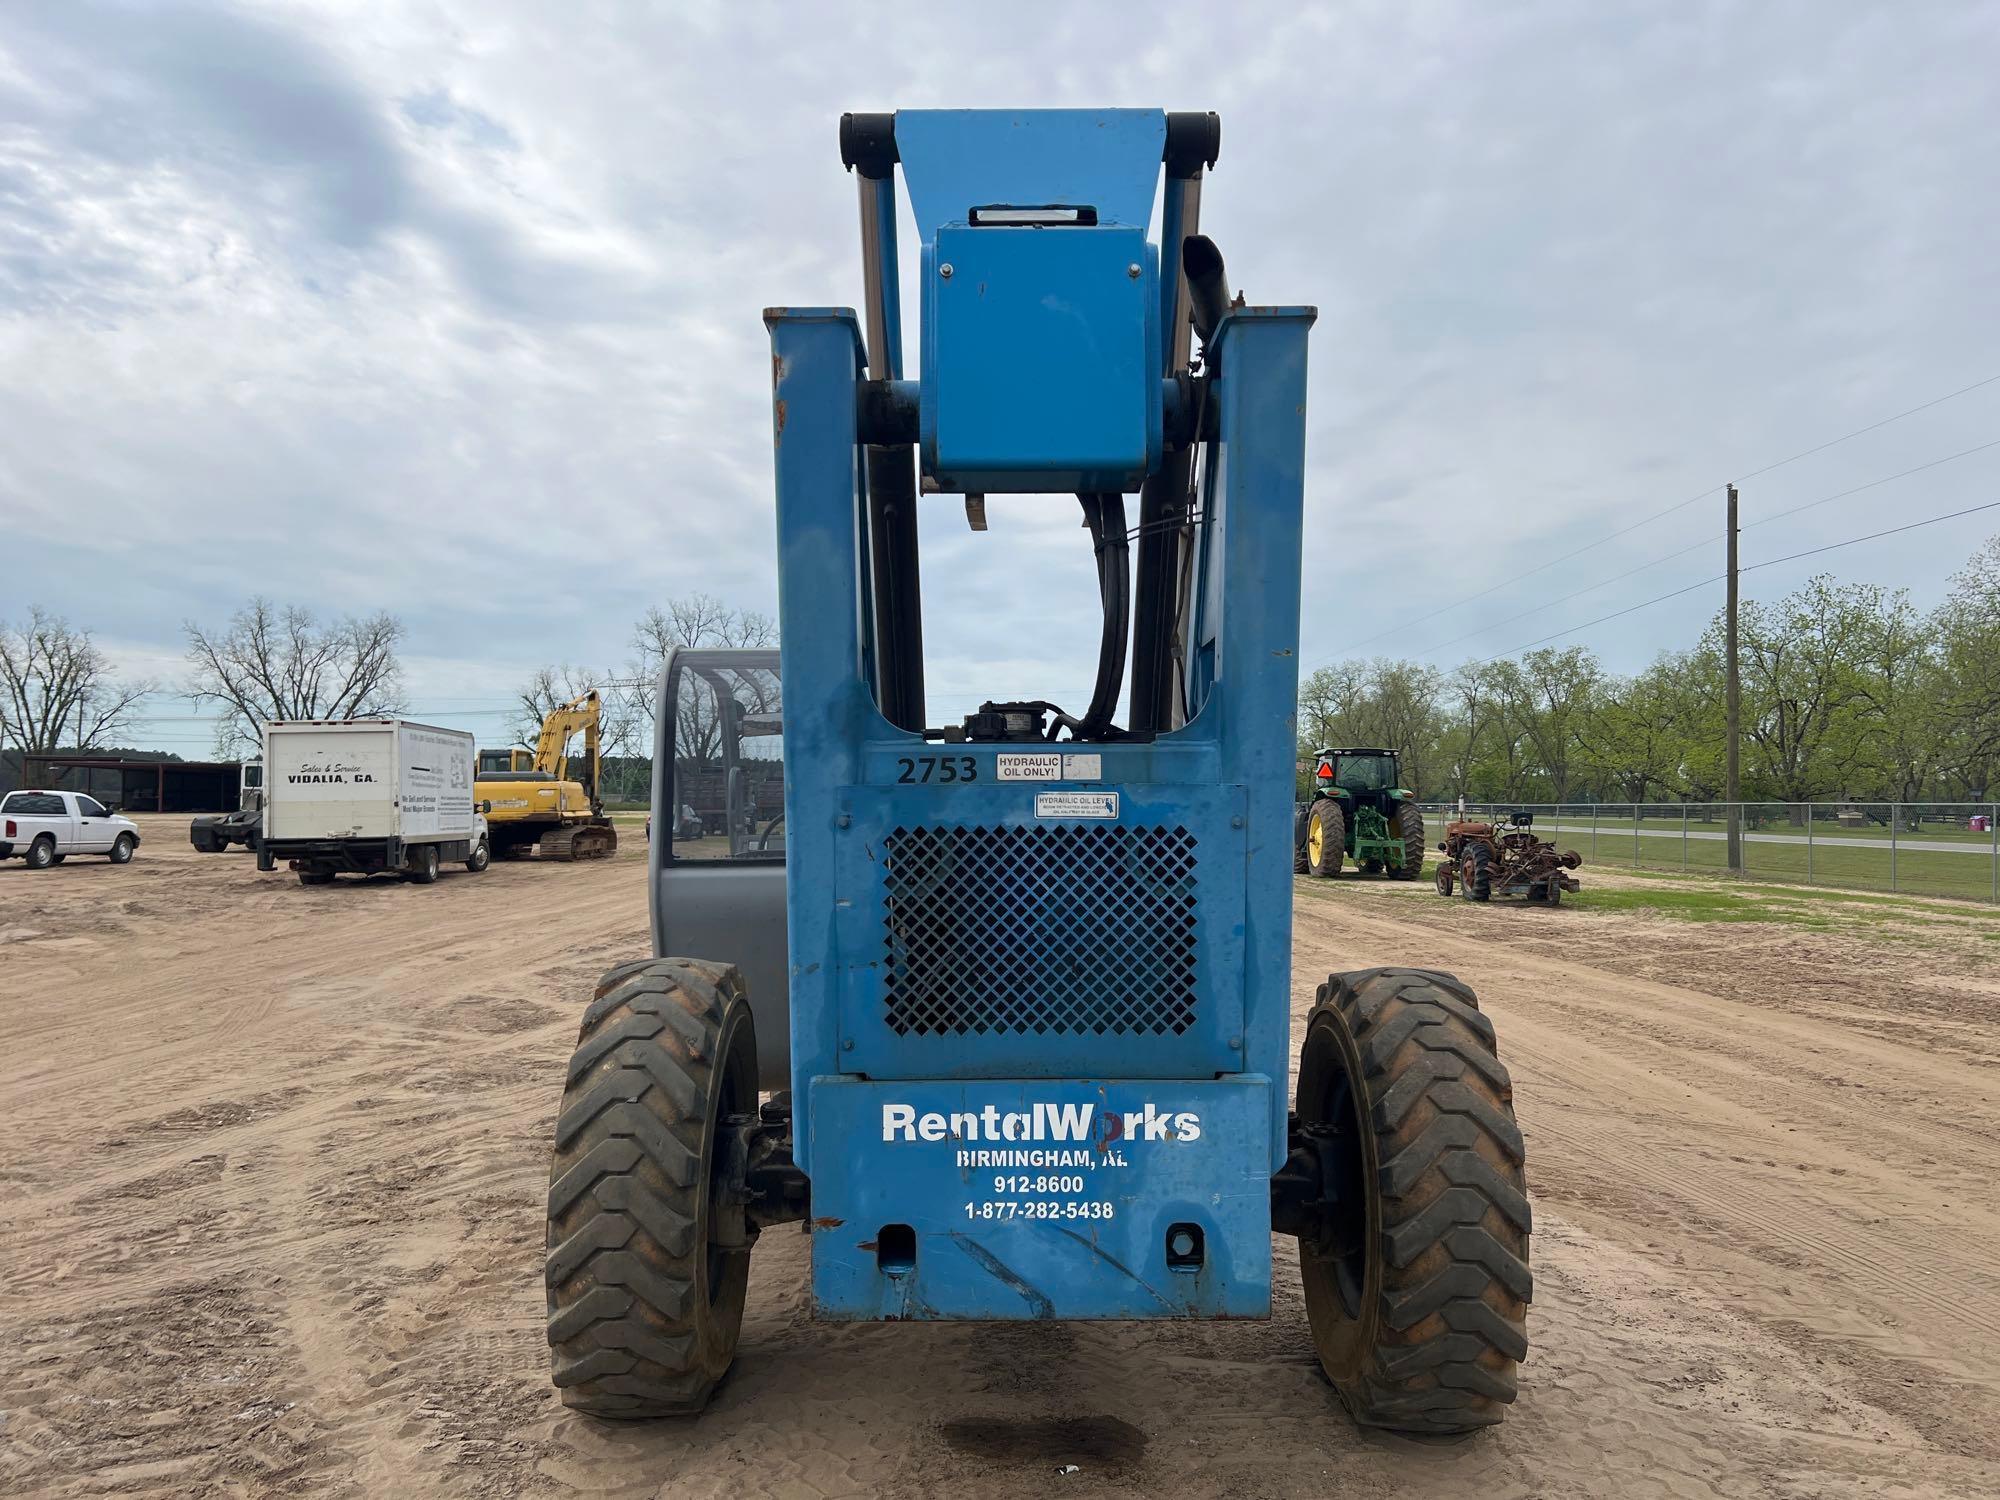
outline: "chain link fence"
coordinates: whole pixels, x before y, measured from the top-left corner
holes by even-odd
[[[1739,840],[1738,874],[1852,889],[1962,898],[2000,903],[2000,803],[1779,802],[1596,804],[1467,803],[1463,807],[1467,817],[1496,818],[1520,811],[1533,814],[1535,832],[1562,847],[1576,849],[1590,866],[1696,872],[1729,870],[1732,823]],[[1434,831],[1459,814],[1459,805],[1429,803],[1422,807]]]

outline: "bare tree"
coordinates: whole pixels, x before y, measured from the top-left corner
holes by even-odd
[[[38,607],[32,607],[27,621],[16,628],[0,624],[0,749],[10,744],[29,756],[63,749],[82,752],[104,748],[112,737],[125,730],[131,709],[156,688],[149,680],[115,680],[109,658],[96,646],[89,633]]]
[[[649,725],[655,716],[659,672],[666,655],[674,649],[705,647],[769,648],[778,644],[777,621],[758,611],[733,609],[711,595],[699,592],[650,608],[634,627],[632,645],[637,654],[632,673],[638,684],[631,691],[631,707]]]
[[[214,702],[229,714],[216,733],[219,754],[259,736],[259,725],[270,720],[355,718],[396,712],[401,706],[399,665],[395,651],[402,635],[402,623],[388,612],[321,623],[310,611],[298,606],[279,607],[259,596],[236,613],[224,632],[209,632],[191,620],[183,624],[191,673],[187,691],[199,702]]]
[[[543,720],[552,711],[594,690],[600,693],[600,743],[602,755],[629,755],[637,738],[636,714],[626,697],[613,689],[614,674],[566,665],[541,666],[517,695],[521,706],[511,726],[516,743],[532,748],[536,743]]]

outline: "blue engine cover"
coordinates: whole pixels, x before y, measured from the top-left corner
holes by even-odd
[[[816,1078],[810,1092],[812,1133],[847,1147],[824,1155],[813,1179],[815,1314],[826,1319],[1095,1319],[1267,1317],[1270,1309],[1269,1080],[1259,1074],[1203,1081],[1065,1079],[883,1082],[836,1076]]]

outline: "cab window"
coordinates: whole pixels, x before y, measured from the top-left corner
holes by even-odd
[[[670,860],[782,861],[785,852],[782,705],[779,675],[775,668],[703,665],[696,653],[695,664],[678,666],[669,689],[671,764],[666,807],[671,811],[664,828],[657,810],[650,837],[667,840]]]
[[[1387,790],[1394,786],[1395,765],[1388,757],[1367,756],[1344,756],[1338,758],[1334,768],[1336,785],[1353,792],[1371,792]]]
[[[63,815],[66,811],[61,797],[54,794],[27,792],[17,792],[8,795],[4,803],[0,803],[0,811],[25,816]]]
[[[79,794],[76,799],[78,815],[87,818],[100,818],[109,816],[108,810],[91,797]]]

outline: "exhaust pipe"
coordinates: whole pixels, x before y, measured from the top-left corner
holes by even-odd
[[[1206,235],[1188,235],[1183,241],[1181,255],[1183,272],[1188,285],[1193,323],[1205,346],[1211,341],[1214,330],[1229,307],[1229,294],[1222,256],[1212,240]]]

